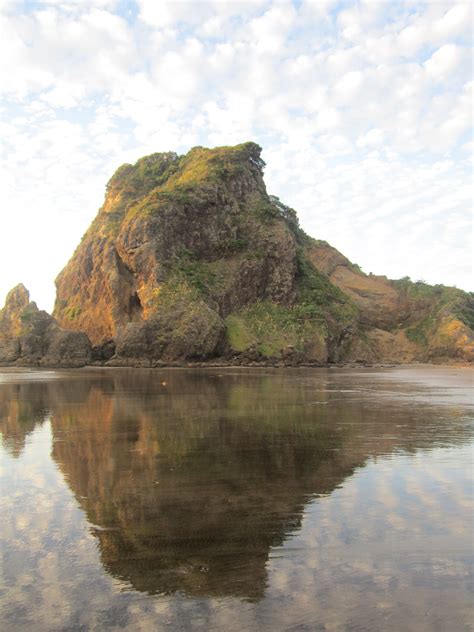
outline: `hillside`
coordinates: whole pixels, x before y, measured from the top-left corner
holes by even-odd
[[[474,358],[474,295],[455,288],[439,285],[430,285],[422,281],[413,282],[408,278],[389,280],[386,276],[367,275],[327,243],[313,240],[306,253],[314,266],[328,277],[331,282],[343,291],[358,308],[359,335],[353,342],[350,353],[355,360],[388,360],[396,362],[427,361],[445,361],[453,357],[471,362]]]
[[[473,331],[474,307],[473,296],[458,289],[367,275],[331,246],[306,235],[299,226],[296,213],[266,191],[260,147],[252,142],[236,146],[208,149],[198,146],[182,157],[170,152],[153,154],[119,168],[108,183],[105,201],[73,256],[56,280],[57,292],[54,317],[63,329],[86,332],[93,345],[93,358],[100,363],[149,366],[163,362],[201,361],[218,358],[234,363],[269,361],[278,363],[387,362],[470,360],[474,357]]]

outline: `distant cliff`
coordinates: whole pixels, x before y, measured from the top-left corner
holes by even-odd
[[[161,362],[203,361],[218,358],[234,363],[269,362],[275,363],[388,362],[468,360],[474,359],[474,303],[472,295],[457,289],[367,275],[331,246],[306,235],[299,226],[296,212],[266,193],[260,147],[252,142],[236,146],[211,149],[196,147],[183,157],[172,153],[153,154],[119,168],[108,183],[105,202],[72,257],[56,280],[57,294],[54,317],[62,328],[86,332],[93,345],[93,358],[100,363],[152,366]]]

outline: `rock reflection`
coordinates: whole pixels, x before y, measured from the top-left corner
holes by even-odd
[[[14,457],[18,457],[24,449],[27,436],[34,430],[37,425],[43,423],[48,414],[47,401],[47,387],[43,384],[10,384],[3,385],[0,391],[0,427],[2,438],[2,445],[5,450]]]
[[[399,402],[386,402],[384,419],[362,390],[335,387],[334,377],[329,388],[326,372],[285,374],[249,372],[159,372],[117,371],[92,373],[57,381],[6,385],[0,390],[3,440],[12,453],[18,453],[28,432],[50,411],[53,440],[52,455],[88,519],[98,543],[104,568],[115,578],[128,582],[134,589],[151,594],[185,593],[194,596],[237,596],[254,602],[264,596],[267,580],[267,561],[271,547],[278,546],[299,527],[307,500],[330,493],[369,458],[401,449],[409,451],[464,440],[461,430],[457,437],[452,431],[453,417],[447,417],[451,431],[444,434],[442,418],[437,418],[435,430],[430,428],[429,416]]]
[[[304,506],[309,496],[328,493],[352,471],[352,465],[339,463],[342,436],[318,425],[304,424],[305,416],[296,419],[287,409],[272,405],[270,398],[263,396],[267,385],[263,380],[256,389],[255,382],[200,375],[177,374],[168,377],[165,386],[151,376],[129,395],[121,379],[115,380],[110,390],[93,387],[78,414],[64,406],[52,418],[53,435],[63,439],[54,443],[53,456],[87,514],[100,545],[103,565],[116,577],[129,582],[138,590],[153,593],[185,592],[194,595],[234,595],[253,600],[262,597],[266,586],[266,564],[270,547],[281,544],[287,534],[299,526]]]

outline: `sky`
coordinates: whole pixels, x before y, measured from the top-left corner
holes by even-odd
[[[230,145],[252,140],[262,145],[267,190],[298,211],[302,227],[314,237],[328,241],[368,272],[472,289],[473,222],[472,61],[473,8],[470,2],[297,0],[236,2],[223,1],[97,0],[0,0],[0,304],[11,287],[23,281],[40,308],[52,310],[55,292],[54,279],[69,259],[103,201],[106,182],[120,165],[157,151],[187,152],[192,146]]]

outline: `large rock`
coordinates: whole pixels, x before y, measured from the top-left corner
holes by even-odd
[[[206,359],[221,354],[241,361],[250,358],[321,363],[351,361],[470,360],[474,347],[472,329],[474,314],[472,297],[460,290],[365,274],[329,244],[309,238],[300,228],[294,211],[266,192],[259,147],[254,142],[236,146],[211,149],[196,147],[183,157],[170,152],[154,154],[120,167],[108,183],[105,202],[68,264],[56,279],[57,293],[54,315],[61,327],[86,332],[94,346],[94,359],[100,362],[146,364],[156,360]],[[16,347],[10,347],[3,352],[14,356]],[[25,302],[20,291],[16,302]]]
[[[89,363],[91,358],[91,344],[87,336],[84,332],[77,332],[60,328],[54,320],[48,327],[44,335],[45,352],[40,361],[40,366],[51,366],[78,367],[83,366]]]
[[[48,313],[38,309],[35,303],[29,301],[29,294],[25,287],[20,284],[10,291],[7,297],[5,306],[0,312],[0,363],[5,364],[15,363],[19,365],[32,366],[47,366],[76,367],[83,366],[90,361],[91,353],[90,341],[85,333],[62,329]]]
[[[223,342],[225,326],[219,315],[202,301],[197,301],[194,305],[178,306],[172,313],[166,312],[141,323],[129,323],[120,329],[116,337],[116,352],[119,357],[137,360],[143,359],[156,360],[183,360],[187,359],[198,360],[205,360],[217,355],[220,346]]]

